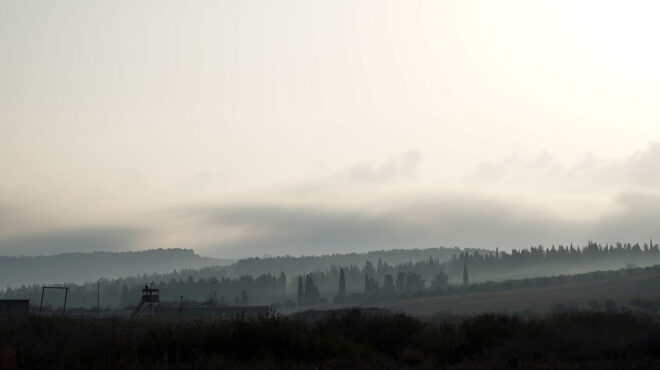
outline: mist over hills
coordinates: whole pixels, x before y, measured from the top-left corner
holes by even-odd
[[[438,247],[434,248],[414,249],[397,249],[372,251],[361,253],[342,253],[314,256],[280,256],[260,258],[247,258],[238,260],[229,267],[228,271],[232,276],[251,275],[256,276],[262,274],[283,272],[290,276],[329,270],[333,266],[362,266],[368,261],[375,263],[380,260],[391,265],[410,262],[416,262],[431,258],[441,261],[448,261],[454,256],[464,252],[486,254],[494,253],[494,251],[468,248],[468,249]]]
[[[94,281],[101,277],[113,279],[141,276],[155,280],[164,280],[185,278],[192,276],[197,279],[215,276],[238,277],[244,275],[276,274],[283,272],[290,276],[328,270],[333,266],[362,266],[368,261],[381,261],[392,265],[414,261],[420,261],[431,257],[440,261],[446,261],[464,251],[486,253],[492,253],[486,250],[449,248],[440,248],[384,250],[371,252],[307,256],[282,256],[245,258],[237,261],[198,256],[192,249],[158,249],[128,252],[65,253],[47,256],[0,256],[0,287],[53,283],[80,283]]]
[[[402,249],[315,256],[291,256],[248,258],[234,262],[197,256],[192,250],[174,249],[118,253],[109,252],[64,254],[46,257],[0,257],[0,272],[0,296],[6,299],[22,299],[39,300],[42,283],[65,283],[70,289],[70,307],[92,307],[97,304],[98,292],[102,290],[104,307],[125,308],[136,302],[145,283],[152,283],[161,290],[161,299],[171,302],[183,296],[187,301],[237,305],[243,300],[255,304],[273,304],[295,309],[317,304],[334,304],[340,280],[344,280],[343,303],[368,304],[413,298],[465,294],[481,286],[495,290],[505,286],[497,282],[562,275],[573,276],[580,282],[578,274],[601,270],[629,269],[660,264],[660,246],[652,242],[645,244],[618,243],[613,245],[590,242],[585,246],[541,246],[509,251],[448,248]],[[303,278],[305,282],[304,291],[315,292],[313,297],[299,294]],[[96,279],[101,276],[107,277],[101,288],[97,287]],[[541,283],[532,280],[533,287]],[[47,299],[46,303],[59,304]]]
[[[660,254],[657,244],[631,244],[601,245],[590,242],[586,247],[561,246],[554,248],[532,247],[528,249],[506,251],[438,247],[434,248],[380,250],[361,253],[342,253],[319,255],[251,257],[238,260],[220,259],[200,256],[190,249],[159,249],[125,252],[68,253],[46,256],[0,256],[0,288],[34,284],[95,282],[100,277],[117,280],[129,278],[129,281],[164,281],[185,279],[236,278],[243,276],[277,275],[284,272],[289,283],[297,276],[312,274],[319,280],[324,273],[337,271],[340,266],[348,269],[358,275],[364,273],[382,280],[386,272],[378,267],[382,265],[397,266],[406,271],[418,272],[428,283],[436,271],[415,271],[431,260],[448,275],[449,282],[459,283],[462,278],[464,261],[469,265],[471,282],[495,281],[562,274],[573,274],[601,270],[618,269],[629,265],[648,266],[660,263]],[[370,263],[376,271],[370,272]]]
[[[81,283],[87,281],[95,281],[101,277],[109,279],[153,273],[165,273],[183,269],[197,269],[210,266],[227,265],[234,261],[199,256],[191,249],[154,249],[141,251],[115,252],[66,253],[47,256],[0,256],[0,286],[17,286],[25,284],[60,283]]]

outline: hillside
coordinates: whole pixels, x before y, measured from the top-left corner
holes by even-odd
[[[163,273],[181,269],[196,269],[214,265],[227,265],[233,261],[198,256],[192,250],[182,249],[156,249],[142,251],[116,252],[69,253],[46,256],[28,256],[12,257],[4,256],[0,257],[0,286],[19,286],[24,284],[65,282],[70,283],[81,283],[87,281],[95,281],[102,276],[109,279],[152,273]]]
[[[651,267],[622,269],[615,271],[602,271],[569,276],[559,276],[518,280],[511,280],[499,283],[488,283],[476,284],[468,288],[466,293],[384,302],[378,306],[411,314],[427,316],[442,312],[448,312],[456,314],[471,314],[487,312],[512,313],[527,311],[548,312],[566,309],[605,309],[608,304],[612,307],[629,306],[631,301],[636,299],[657,304],[660,300],[660,265]]]

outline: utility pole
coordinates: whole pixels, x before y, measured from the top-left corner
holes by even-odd
[[[68,287],[66,287],[65,290],[65,294],[63,306],[62,313],[63,318],[65,314],[66,305],[68,294]]]
[[[42,287],[42,291],[39,312],[39,317],[41,317],[42,309],[43,305],[43,301],[44,297],[45,289],[46,288]]]

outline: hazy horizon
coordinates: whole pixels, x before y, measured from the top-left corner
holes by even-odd
[[[555,1],[546,3],[523,1],[319,1],[287,0],[275,2],[73,1],[45,2],[8,0],[0,4],[0,216],[0,255],[47,255],[65,252],[118,251],[184,247],[206,257],[231,258],[270,255],[314,255],[400,248],[458,247],[509,250],[537,245],[659,241],[655,220],[660,216],[660,88],[660,51],[652,47],[660,28],[655,18],[660,5],[646,1]]]

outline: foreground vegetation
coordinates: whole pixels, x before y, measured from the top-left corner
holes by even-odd
[[[518,367],[523,368],[568,367],[615,368],[650,368],[660,360],[660,326],[656,317],[631,314],[627,312],[568,312],[527,319],[504,315],[490,314],[463,317],[449,316],[421,320],[405,315],[366,315],[357,310],[338,311],[321,319],[307,320],[281,317],[252,321],[196,322],[182,324],[158,321],[127,321],[119,319],[97,320],[38,318],[0,322],[0,367],[73,369],[80,368],[200,368],[236,367],[253,368],[337,368],[393,368],[397,367],[440,368]]]

